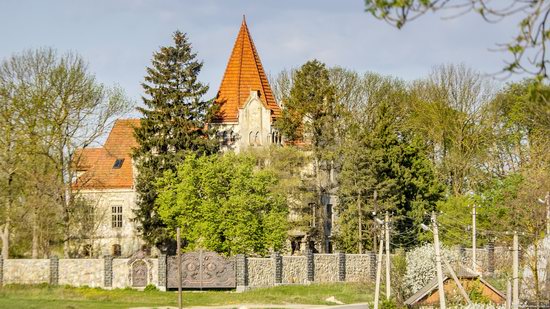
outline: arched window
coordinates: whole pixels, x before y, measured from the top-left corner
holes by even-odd
[[[254,133],[251,131],[249,134],[249,144],[250,146],[254,146]]]
[[[116,257],[120,257],[121,255],[121,245],[119,244],[114,244],[112,247],[112,256]]]
[[[262,144],[261,141],[261,137],[260,132],[256,132],[255,136],[254,140],[255,138],[255,144],[256,146],[260,146]]]
[[[228,143],[228,133],[227,131],[223,131],[222,136],[222,145],[227,145]]]
[[[275,142],[275,134],[273,131],[271,134],[271,143],[274,144]]]
[[[232,144],[234,143],[236,138],[235,137],[235,133],[232,131],[230,131],[229,138],[229,143]]]
[[[87,257],[92,257],[93,253],[92,246],[89,244],[87,244],[83,246],[83,255]]]
[[[146,246],[145,244],[141,246],[141,251],[143,252],[148,256],[152,255],[151,254],[151,247],[147,245]]]

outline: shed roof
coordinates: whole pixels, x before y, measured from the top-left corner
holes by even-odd
[[[411,296],[406,300],[405,299],[404,304],[410,306],[414,305],[436,290],[438,289],[438,285],[437,278],[435,278]],[[502,293],[478,275],[462,267],[460,267],[457,272],[456,275],[458,279],[479,279],[481,283],[482,283],[489,288],[494,292],[503,298],[506,297]],[[449,274],[445,274],[443,280],[444,283],[448,280],[453,280]]]

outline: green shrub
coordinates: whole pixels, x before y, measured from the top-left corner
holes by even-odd
[[[159,291],[159,290],[156,286],[152,284],[148,284],[144,289],[144,291],[148,292],[153,291]]]
[[[389,300],[386,299],[381,302],[380,307],[382,309],[397,309],[397,305],[395,301],[391,299]]]
[[[479,280],[476,280],[469,288],[468,295],[470,299],[473,303],[480,304],[487,304],[491,302],[489,298],[487,296],[483,295],[483,289]]]

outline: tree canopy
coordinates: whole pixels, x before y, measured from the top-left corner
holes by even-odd
[[[503,4],[499,1],[481,0],[460,0],[456,1],[440,0],[392,0],[388,1],[372,0],[365,0],[366,11],[370,13],[376,18],[384,20],[400,29],[407,23],[428,13],[444,11],[448,13],[447,17],[457,18],[471,12],[478,14],[488,23],[496,23],[504,19],[520,15],[517,35],[510,34],[511,41],[499,44],[498,49],[504,52],[508,52],[513,58],[509,61],[505,61],[504,72],[515,73],[528,73],[547,79],[548,75],[547,68],[549,57],[547,50],[548,34],[548,19],[550,15],[550,5],[547,1],[541,0],[528,1],[516,0],[508,1]]]
[[[138,173],[136,187],[138,195],[138,207],[136,211],[136,217],[139,222],[142,235],[148,243],[158,246],[163,250],[167,250],[174,242],[166,232],[165,225],[160,219],[155,208],[155,201],[157,194],[154,184],[157,178],[161,177],[165,171],[171,170],[175,171],[177,164],[183,160],[189,152],[200,155],[213,153],[217,151],[217,141],[211,138],[206,124],[213,113],[213,102],[202,99],[208,90],[207,86],[198,81],[198,76],[202,68],[202,62],[198,61],[186,34],[176,31],[173,35],[173,46],[161,47],[159,51],[153,54],[152,66],[147,68],[147,75],[142,85],[145,93],[143,100],[145,107],[137,108],[143,115],[140,126],[135,129],[135,135],[139,145],[133,155],[136,162]]]
[[[156,203],[161,220],[173,234],[176,227],[182,228],[182,238],[185,244],[185,250],[207,249],[231,255],[240,253],[264,255],[271,250],[281,250],[287,235],[287,209],[284,195],[272,189],[280,182],[272,170],[256,168],[257,162],[253,156],[229,154],[198,157],[194,155],[187,156],[174,172],[168,170],[156,183],[159,194]]]

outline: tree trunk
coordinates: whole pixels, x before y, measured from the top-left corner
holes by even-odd
[[[2,256],[5,260],[9,258],[9,232],[11,220],[10,216],[8,211],[6,221],[3,227],[2,236],[1,234],[2,242]]]
[[[58,151],[59,151],[59,157],[61,169],[60,173],[61,180],[63,184],[62,200],[63,206],[63,214],[64,236],[63,250],[65,259],[70,257],[70,256],[71,224],[70,219],[71,221],[70,210],[72,200],[71,181],[70,160],[65,154],[64,147],[60,147]],[[64,145],[64,143],[60,141],[60,145]],[[61,141],[63,140],[61,137]]]
[[[6,217],[1,238],[2,238],[2,255],[4,259],[9,259],[9,234],[11,222],[12,200],[12,192],[11,187],[13,174],[10,174],[8,178],[8,195],[6,201]]]
[[[38,212],[37,205],[34,205],[33,221],[32,230],[32,259],[37,259],[38,257],[39,239],[38,230]]]

